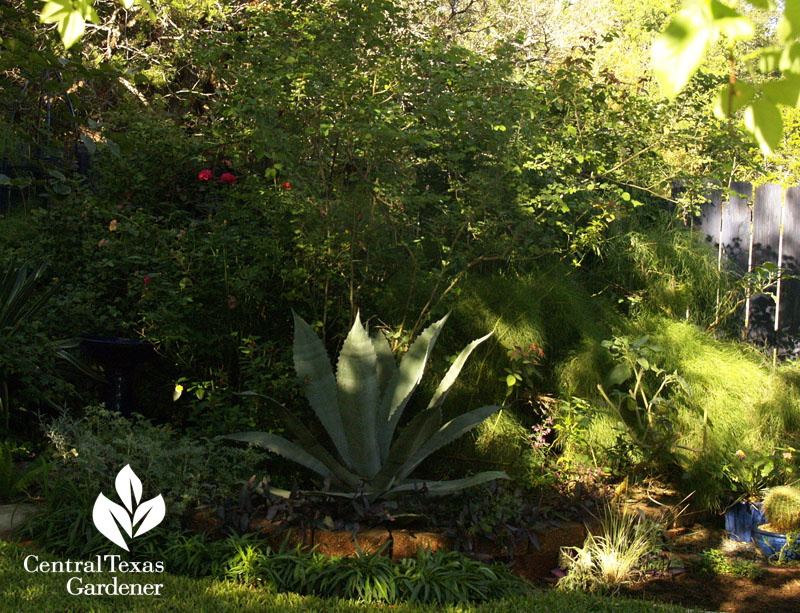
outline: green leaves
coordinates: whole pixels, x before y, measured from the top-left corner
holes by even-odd
[[[86,21],[98,23],[100,20],[93,6],[94,0],[47,0],[40,14],[40,22],[45,23],[58,23],[57,29],[64,47],[68,49],[80,40],[85,30]],[[123,7],[127,10],[131,9],[135,1],[146,11],[152,20],[156,19],[155,13],[147,0],[120,0]]]
[[[40,22],[45,23],[58,23],[58,31],[64,45],[68,49],[78,41],[84,33],[86,21],[98,22],[99,18],[93,7],[93,0],[49,0],[44,6],[40,15]]]
[[[777,105],[761,97],[745,110],[744,119],[746,129],[758,143],[762,151],[766,155],[771,154],[780,143],[783,132],[783,121]]]
[[[713,102],[713,111],[716,116],[721,119],[726,119],[742,108],[752,100],[756,92],[755,88],[748,83],[741,81],[737,81],[732,88],[730,83],[718,90]]]
[[[716,0],[687,0],[680,11],[670,22],[665,30],[655,38],[652,48],[652,56],[655,75],[662,89],[662,93],[670,100],[674,99],[699,67],[707,49],[722,34],[728,38],[731,46],[736,42],[751,39],[755,32],[753,24],[734,10]]]
[[[670,100],[674,99],[700,65],[707,47],[713,36],[713,28],[709,18],[707,3],[701,0],[693,0],[684,4],[683,8],[670,22],[665,31],[655,38],[652,48],[652,57],[655,75],[665,96]]]
[[[335,380],[324,346],[312,329],[302,318],[294,314],[295,329],[294,338],[295,367],[298,375],[304,382],[308,399],[340,455],[342,462],[334,458],[293,413],[270,397],[248,392],[242,395],[258,395],[271,403],[297,442],[292,442],[280,436],[265,432],[242,432],[222,437],[261,446],[300,464],[348,489],[342,496],[359,496],[365,491],[376,498],[415,488],[405,479],[420,463],[434,452],[476,426],[502,407],[487,406],[459,415],[440,428],[440,406],[472,351],[491,335],[475,340],[464,349],[447,372],[426,409],[414,417],[394,443],[389,446],[403,408],[419,383],[426,363],[447,316],[428,327],[412,345],[397,368],[387,341],[378,334],[370,337],[358,314],[339,355]],[[505,473],[482,473],[464,480],[438,483],[433,486],[439,493],[446,493],[488,480],[506,477]]]
[[[800,101],[800,85],[793,75],[800,75],[800,43],[794,41],[800,34],[800,2],[786,2],[778,33],[784,46],[765,47],[747,56],[746,60],[756,59],[760,72],[767,74],[780,70],[786,78],[764,84],[760,89],[761,97],[755,85],[735,79],[735,72],[730,73],[732,82],[719,90],[713,102],[713,112],[721,119],[729,119],[736,111],[744,109],[745,128],[765,155],[772,154],[782,141],[783,124],[777,104],[796,107]],[[654,72],[666,97],[672,100],[700,66],[707,48],[722,34],[729,40],[729,53],[732,58],[736,42],[752,39],[755,29],[752,22],[718,0],[686,0],[681,10],[655,40],[652,49]],[[763,9],[775,7],[771,0],[759,0],[749,3]]]

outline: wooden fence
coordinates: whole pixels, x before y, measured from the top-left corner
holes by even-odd
[[[793,275],[800,275],[800,186],[786,189],[774,184],[764,184],[754,191],[751,183],[735,182],[731,184],[732,196],[724,195],[718,190],[711,193],[710,199],[702,205],[702,216],[695,221],[694,228],[703,233],[718,252],[720,263],[724,258],[736,270],[744,274],[767,262],[773,262]],[[777,348],[779,353],[794,355],[800,352],[800,279],[782,279],[770,291],[775,293],[775,297],[757,294],[748,299],[744,309],[745,332],[749,338],[767,343]]]

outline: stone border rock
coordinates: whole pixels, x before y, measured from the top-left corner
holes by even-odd
[[[354,535],[348,531],[332,531],[317,529],[284,528],[280,523],[254,519],[249,524],[248,531],[260,534],[273,548],[284,544],[290,548],[298,547],[302,550],[309,551],[313,548],[326,555],[347,557],[365,553],[380,553],[397,560],[415,556],[420,549],[439,550],[452,550],[452,542],[447,536],[431,531],[419,530],[375,528],[360,531]],[[550,571],[557,566],[561,547],[582,546],[587,533],[586,525],[578,522],[565,522],[561,526],[548,529],[545,533],[536,534],[540,547],[538,548],[526,541],[516,545],[511,556],[505,555],[497,545],[489,541],[478,541],[475,546],[475,554],[505,562],[512,562],[511,569],[517,574],[528,579],[550,577]]]

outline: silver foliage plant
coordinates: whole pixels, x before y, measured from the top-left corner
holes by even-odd
[[[337,495],[355,496],[363,493],[374,499],[422,488],[423,482],[408,477],[420,463],[437,450],[453,441],[502,408],[498,406],[484,406],[462,414],[442,425],[441,406],[471,352],[492,334],[476,339],[462,350],[441,381],[426,408],[413,417],[398,434],[397,429],[405,408],[420,382],[432,349],[449,314],[424,330],[397,364],[387,339],[380,331],[370,332],[357,316],[340,352],[335,375],[324,345],[309,325],[294,312],[294,364],[297,375],[304,382],[306,397],[332,442],[333,454],[320,442],[290,410],[271,398],[264,397],[273,404],[296,442],[268,432],[240,432],[224,437],[257,445],[302,465],[329,480]],[[427,492],[436,495],[447,494],[497,478],[508,478],[503,471],[487,471],[463,479],[424,482]]]

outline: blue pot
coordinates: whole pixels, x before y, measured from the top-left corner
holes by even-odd
[[[762,510],[760,502],[755,503],[747,501],[739,501],[727,509],[724,516],[725,520],[725,528],[730,539],[746,543],[750,542],[753,528],[766,521]]]
[[[793,542],[787,547],[787,535],[783,534],[770,532],[763,530],[759,526],[754,526],[752,530],[752,537],[754,542],[761,552],[768,558],[773,561],[800,561],[800,534],[795,534]]]

